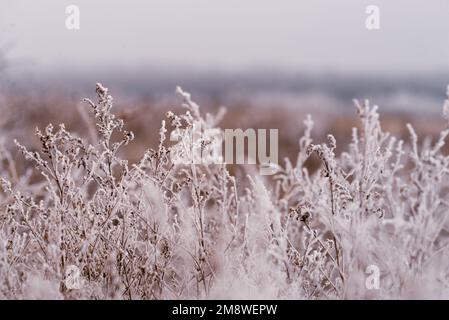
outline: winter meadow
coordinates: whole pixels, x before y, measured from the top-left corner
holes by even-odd
[[[287,159],[276,168],[273,175],[259,175],[257,170],[246,169],[246,174],[237,179],[225,164],[196,164],[189,155],[196,148],[208,148],[221,141],[206,135],[196,140],[188,133],[198,121],[205,128],[220,132],[219,115],[204,114],[188,93],[178,89],[184,112],[157,115],[161,120],[157,147],[147,150],[136,163],[129,163],[119,150],[139,140],[114,113],[113,98],[103,85],[96,84],[96,100],[84,99],[84,110],[93,124],[84,136],[71,133],[63,124],[36,128],[35,134],[41,148],[30,151],[22,140],[13,142],[29,165],[19,171],[17,160],[6,147],[1,149],[0,238],[0,293],[1,299],[237,299],[288,299],[449,298],[449,249],[447,215],[449,203],[449,156],[443,152],[449,129],[445,126],[436,140],[422,139],[408,124],[409,138],[403,141],[382,130],[377,107],[367,102],[354,101],[359,122],[343,152],[337,155],[335,151],[338,141],[330,134],[325,141],[315,141],[313,133],[314,121],[308,116],[304,121],[305,132],[298,139],[296,159]],[[312,174],[304,163],[313,157],[320,167]],[[449,121],[449,99],[443,106],[443,117]],[[171,144],[169,137],[174,135],[181,137]]]
[[[233,302],[217,315],[269,314],[266,308],[279,308],[278,317],[289,311],[278,300],[449,299],[449,47],[447,41],[449,0],[377,0],[373,3],[359,0],[208,1],[190,0],[115,1],[101,0],[41,1],[0,0],[0,300],[196,300],[196,304],[175,301],[173,305],[148,302],[143,306],[153,314],[158,304],[171,316],[212,316],[213,311],[200,300],[273,300],[264,305]]]

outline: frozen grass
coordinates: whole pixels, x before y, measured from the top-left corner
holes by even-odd
[[[271,298],[276,299],[449,298],[448,212],[449,200],[449,157],[441,151],[449,131],[444,128],[438,141],[420,140],[410,125],[410,142],[399,141],[381,129],[377,109],[366,102],[356,104],[361,123],[360,130],[354,129],[351,142],[339,157],[334,154],[337,141],[330,135],[327,143],[315,144],[312,139],[313,123],[309,116],[305,121],[306,130],[299,142],[299,152],[295,164],[288,161],[270,178],[250,174],[237,182],[224,165],[198,165],[174,161],[187,156],[192,148],[212,147],[216,140],[191,141],[188,134],[194,122],[220,133],[218,125],[221,116],[203,115],[188,94],[179,89],[186,112],[178,115],[169,112],[162,124],[158,148],[147,150],[139,163],[131,164],[120,156],[122,147],[132,142],[134,135],[124,129],[124,123],[111,112],[112,99],[106,88],[97,83],[98,101],[84,100],[95,116],[96,126],[83,139],[68,132],[63,125],[55,128],[51,125],[35,132],[41,143],[41,151],[35,152],[16,142],[22,154],[33,165],[23,174],[19,174],[9,150],[0,149],[1,194],[0,200],[0,299],[40,298],[61,299],[122,299]],[[367,267],[375,265],[380,271],[379,290],[367,289]],[[79,290],[67,285],[73,266],[79,268],[81,281]],[[311,175],[304,164],[310,156],[322,162],[321,171]],[[445,101],[443,114],[449,121],[449,102]],[[181,138],[177,144],[168,141],[169,135]]]

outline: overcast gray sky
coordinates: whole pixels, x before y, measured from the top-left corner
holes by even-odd
[[[11,59],[25,59],[33,63],[27,67],[38,70],[53,70],[57,68],[88,68],[117,66],[123,68],[134,68],[151,66],[205,70],[214,69],[234,71],[244,69],[270,68],[314,72],[392,72],[449,71],[449,0],[281,0],[128,0],[124,1],[104,0],[0,0],[0,44],[13,41],[14,49],[8,53]],[[65,28],[65,7],[70,4],[78,5],[81,12],[81,30],[71,32]],[[370,3],[380,7],[381,29],[377,31],[369,31],[365,28],[366,8]]]

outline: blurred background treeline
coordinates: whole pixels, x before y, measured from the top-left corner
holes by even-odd
[[[160,124],[167,110],[178,111],[180,102],[174,91],[178,84],[190,92],[205,112],[216,112],[221,105],[228,109],[221,128],[279,128],[280,155],[294,158],[298,147],[297,141],[304,128],[302,121],[310,113],[316,123],[315,134],[319,141],[329,132],[336,136],[340,152],[346,143],[357,120],[352,99],[368,99],[380,107],[383,128],[407,140],[406,123],[411,122],[420,134],[433,136],[446,124],[441,117],[441,108],[449,81],[449,46],[446,41],[449,29],[449,1],[431,0],[424,7],[419,0],[377,1],[381,22],[379,30],[369,31],[365,26],[367,1],[348,0],[341,3],[329,0],[305,1],[239,1],[167,0],[114,2],[102,0],[49,1],[0,0],[0,137],[7,146],[12,146],[12,139],[16,138],[36,147],[37,139],[30,139],[36,126],[42,127],[49,123],[65,123],[67,128],[84,135],[88,125],[80,112],[82,97],[94,97],[95,82],[102,82],[114,96],[116,112],[126,120],[127,127],[135,132],[137,138],[133,147],[128,149],[128,157],[135,161],[145,149],[156,144]],[[80,10],[80,31],[67,30],[65,26],[65,6],[76,4]]]

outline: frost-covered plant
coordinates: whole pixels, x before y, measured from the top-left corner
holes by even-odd
[[[178,88],[185,112],[181,114],[168,113],[162,122],[158,147],[147,151],[138,163],[129,164],[122,147],[132,142],[134,136],[112,112],[112,98],[105,87],[97,83],[98,102],[84,99],[96,118],[96,133],[91,142],[67,131],[63,125],[35,130],[41,145],[41,151],[32,151],[16,141],[19,150],[33,165],[21,175],[10,153],[4,148],[0,149],[1,190],[0,203],[0,298],[123,299],[252,298],[294,299],[359,298],[449,298],[449,265],[447,223],[449,157],[442,151],[449,129],[444,129],[435,143],[427,139],[421,143],[410,124],[411,142],[407,144],[382,131],[376,107],[355,102],[362,124],[353,130],[352,141],[341,155],[336,154],[337,140],[330,134],[327,143],[315,144],[312,138],[313,120],[306,117],[304,135],[299,141],[299,152],[295,165],[286,158],[284,167],[269,181],[253,174],[237,181],[225,164],[198,164],[192,156],[193,150],[213,148],[221,142],[217,137],[223,131],[217,126],[223,113],[203,116],[189,94]],[[380,270],[379,290],[367,286],[367,266]],[[305,163],[311,156],[321,163],[321,171],[311,174]],[[74,267],[79,272],[78,287],[71,286]],[[449,102],[445,101],[444,116],[449,119]],[[203,131],[199,139],[192,139],[198,127]]]

